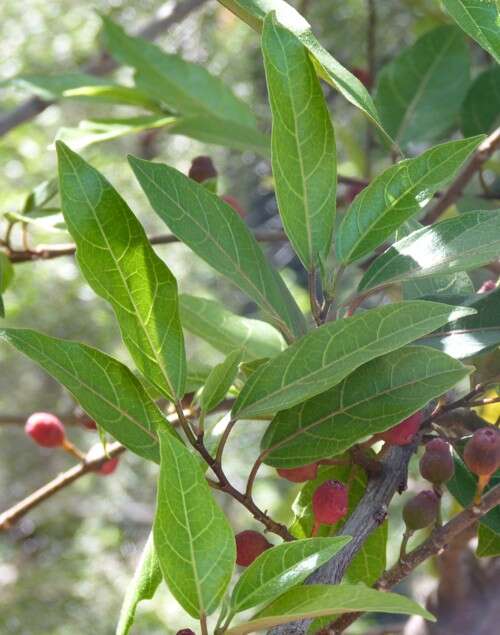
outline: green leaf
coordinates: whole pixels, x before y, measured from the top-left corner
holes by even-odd
[[[25,198],[22,208],[22,213],[26,214],[43,213],[42,208],[55,197],[58,192],[58,178],[54,178],[49,180],[39,183]]]
[[[354,584],[361,582],[369,586],[373,585],[376,581],[385,571],[387,564],[386,552],[388,537],[388,523],[385,522],[368,536],[359,552],[358,552],[349,565],[343,577],[343,581]]]
[[[368,362],[356,370],[334,388],[292,408],[279,412],[268,427],[261,443],[262,450],[268,452],[264,462],[278,468],[298,467],[341,454],[361,439],[389,429],[427,404],[432,398],[440,396],[469,374],[472,370],[444,354],[432,349],[420,346],[408,346]]]
[[[10,285],[13,279],[14,275],[14,269],[12,264],[9,258],[5,253],[0,251],[0,293],[3,293]]]
[[[435,332],[419,341],[420,343],[437,348],[457,359],[462,359],[476,355],[500,343],[500,288],[489,293],[480,295],[443,297],[441,301],[451,304],[470,307],[478,312],[474,315],[465,317],[447,324]]]
[[[62,97],[65,91],[83,87],[100,86],[110,86],[110,80],[108,79],[89,74],[77,72],[72,72],[68,73],[62,73],[55,75],[24,74],[14,77],[6,82],[28,89],[35,95],[43,99],[50,100],[58,99]]]
[[[70,128],[64,127],[60,128],[57,134],[57,139],[71,145],[72,148],[79,151],[93,144],[108,141],[131,134],[136,134],[146,130],[162,128],[170,128],[179,121],[176,117],[161,115],[145,115],[141,116],[122,118],[105,118],[80,121],[77,128]]]
[[[473,82],[462,106],[461,115],[461,128],[464,136],[470,136],[482,133],[489,133],[495,126],[500,118],[500,67],[495,66],[480,74]]]
[[[296,36],[309,51],[314,65],[319,76],[335,88],[351,103],[360,109],[379,128],[386,139],[392,142],[381,122],[372,98],[363,84],[322,47],[313,33],[309,24],[293,7],[283,0],[218,0],[221,4],[225,6],[258,32],[262,30],[264,18],[269,12],[274,11],[280,23]]]
[[[472,504],[476,490],[477,477],[470,472],[464,463],[460,455],[454,451],[455,473],[451,480],[447,482],[447,488],[460,505],[465,508]],[[497,534],[500,534],[500,506],[497,506],[480,519],[480,523],[484,525]],[[491,480],[487,490],[499,484],[500,484],[500,470],[498,470]]]
[[[241,362],[241,351],[237,350],[229,354],[225,360],[213,368],[207,379],[202,391],[200,399],[200,404],[202,412],[206,413],[212,410],[223,400],[236,377],[238,370],[239,363]]]
[[[300,619],[320,617],[326,615],[339,614],[356,611],[365,612],[389,613],[411,615],[419,615],[430,621],[435,621],[433,615],[413,601],[403,596],[392,593],[377,591],[360,584],[353,585],[347,584],[339,585],[311,585],[295,587],[278,598],[259,612],[248,622],[229,629],[226,635],[238,635],[267,629],[275,625],[288,623]]]
[[[443,136],[454,123],[469,85],[470,61],[469,51],[462,33],[455,26],[441,26],[423,35],[412,47],[403,51],[380,71],[377,84],[375,102],[385,129],[395,138],[396,142],[405,146],[412,142],[432,141]]]
[[[431,276],[475,269],[497,258],[500,248],[500,211],[475,211],[462,214],[455,218],[449,219],[416,231],[394,244],[375,260],[363,277],[358,289],[363,292],[384,285]]]
[[[57,144],[58,151],[60,187],[63,213],[69,229],[77,245],[77,259],[84,275],[94,291],[112,305],[119,323],[123,339],[140,371],[169,398],[177,399],[183,395],[185,382],[186,364],[182,332],[178,312],[177,282],[167,266],[155,253],[141,225],[123,199],[102,175],[61,142]]]
[[[449,14],[463,30],[491,55],[500,65],[500,16],[498,6],[496,0],[492,1],[478,0],[442,0],[444,7]]]
[[[94,102],[113,103],[137,106],[156,112],[162,112],[162,110],[157,102],[149,98],[149,96],[136,88],[115,84],[108,84],[104,85],[83,86],[66,90],[62,93],[62,97],[69,99],[75,99]]]
[[[343,263],[348,264],[368,254],[392,235],[402,224],[420,211],[439,188],[451,180],[464,162],[484,138],[479,136],[468,139],[448,142],[431,148],[415,159],[404,160],[386,170],[372,181],[354,200],[345,215],[337,233],[337,256]]]
[[[476,555],[479,557],[496,557],[500,556],[500,535],[496,533],[483,524],[480,524],[478,532],[478,543],[476,551]]]
[[[474,286],[468,274],[464,272],[454,272],[456,273],[433,276],[422,279],[417,279],[404,282],[402,286],[404,300],[423,298],[426,296],[433,296],[426,299],[440,300],[434,296],[453,295],[466,295],[474,293]],[[398,229],[395,235],[395,241],[398,241],[413,232],[424,227],[416,219],[411,219]],[[452,304],[461,304],[453,302]]]
[[[163,415],[148,395],[139,381],[126,366],[113,358],[95,349],[80,343],[54,338],[31,330],[19,329],[5,329],[0,331],[0,339],[4,340],[32,359],[69,390],[87,413],[96,423],[133,452],[147,459],[159,463],[159,453],[157,429],[170,429]]]
[[[152,599],[156,591],[162,580],[162,575],[158,560],[154,549],[153,538],[152,534],[150,534],[144,548],[132,579],[127,588],[120,612],[119,621],[116,630],[115,635],[128,635],[129,632],[134,622],[137,606],[143,600]]]
[[[232,593],[230,601],[231,611],[235,613],[249,609],[271,600],[293,587],[301,583],[314,571],[329,560],[352,539],[347,536],[330,538],[310,538],[281,544],[265,551],[242,573]]]
[[[294,34],[278,23],[275,13],[269,13],[265,20],[262,36],[262,47],[265,64],[267,82],[273,118],[272,137],[272,163],[278,206],[285,230],[295,250],[307,270],[312,271],[329,253],[335,216],[336,198],[336,155],[334,131],[321,87],[307,50]]]
[[[291,339],[305,332],[305,319],[279,274],[266,260],[257,242],[244,222],[228,204],[202,186],[171,167],[161,164],[130,157],[131,166],[152,207],[177,237],[216,270],[226,276],[259,305],[274,324]]]
[[[329,323],[312,331],[253,373],[238,396],[232,411],[233,417],[250,418],[257,415],[270,414],[293,406],[331,388],[364,363],[398,348],[432,331],[451,320],[472,313],[471,309],[446,307],[442,304],[420,301],[413,301],[383,306],[353,317]]]
[[[213,499],[207,482],[196,458],[185,446],[170,435],[160,433],[161,465],[157,501],[157,509],[154,524],[154,543],[162,572],[171,592],[184,609],[192,616],[198,618],[201,614],[210,615],[217,608],[226,590],[233,572],[236,554],[235,542],[232,529],[224,515]]]
[[[270,325],[263,321],[242,317],[232,313],[223,307],[218,301],[182,294],[179,296],[180,304],[181,321],[184,328],[211,344],[215,349],[227,355],[235,349],[241,349],[243,353],[243,359],[247,361],[267,357],[273,357],[284,349],[286,345],[280,333]]]

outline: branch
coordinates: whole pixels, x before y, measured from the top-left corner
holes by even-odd
[[[493,154],[500,146],[500,126],[481,143],[467,164],[457,176],[446,191],[439,199],[435,205],[425,216],[422,222],[426,225],[430,225],[436,221],[446,209],[456,201],[462,193],[465,187],[482,166]]]
[[[500,485],[497,485],[486,493],[478,506],[473,505],[458,514],[443,526],[434,529],[428,539],[408,554],[403,561],[397,563],[387,571],[383,575],[375,584],[375,588],[382,590],[389,590],[405,578],[417,567],[427,559],[439,553],[454,538],[469,528],[492,509],[500,504]],[[351,624],[360,617],[361,613],[350,613],[341,617],[327,627],[325,631],[332,635],[340,634]]]
[[[149,40],[154,40],[163,32],[173,25],[181,21],[190,13],[205,3],[208,0],[183,0],[177,3],[173,11],[166,17],[153,19],[136,32],[136,35]],[[5,135],[13,129],[37,116],[54,102],[49,100],[44,100],[38,97],[31,97],[16,108],[0,117],[0,136]],[[82,68],[83,72],[99,76],[108,74],[117,68],[119,64],[113,60],[107,52],[103,51]],[[161,8],[157,15],[163,13]]]
[[[86,474],[93,472],[103,465],[109,458],[115,457],[124,452],[126,448],[117,442],[107,446],[107,455],[102,448],[101,453],[90,460],[77,464],[65,472],[58,475],[58,476],[0,515],[0,530],[7,530],[21,518],[34,508],[43,502],[71,484]]]
[[[76,251],[76,246],[71,243],[66,244],[40,245],[35,249],[27,251],[23,250],[11,250],[7,252],[10,261],[14,264],[39,260],[49,260],[64,256],[73,255]],[[258,242],[282,242],[288,240],[284,232],[280,231],[257,231],[253,234]],[[170,234],[154,236],[149,238],[151,244],[156,245],[168,244],[180,242],[176,236]]]

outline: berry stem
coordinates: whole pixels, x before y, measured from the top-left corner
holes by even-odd
[[[474,505],[480,505],[482,495],[491,478],[491,473],[486,475],[479,475],[474,499]]]
[[[87,456],[82,452],[71,442],[65,438],[61,446],[65,451],[77,459],[81,462],[85,462]]]
[[[403,536],[400,549],[399,557],[399,561],[403,563],[406,558],[407,554],[407,547],[408,543],[414,532],[411,529],[407,528],[404,533]]]

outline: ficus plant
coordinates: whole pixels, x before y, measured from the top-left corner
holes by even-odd
[[[40,446],[65,449],[82,462],[82,470],[111,474],[125,449],[159,466],[156,512],[152,530],[125,598],[116,633],[126,635],[134,623],[136,607],[164,582],[187,615],[199,621],[200,633],[237,634],[274,629],[276,633],[341,632],[365,611],[418,615],[433,622],[433,614],[405,596],[388,591],[467,528],[477,527],[481,557],[500,554],[500,431],[470,411],[498,401],[494,359],[500,343],[500,289],[497,284],[500,243],[500,209],[494,209],[496,183],[488,185],[485,173],[499,144],[500,28],[496,2],[443,0],[441,22],[384,65],[374,77],[344,67],[319,43],[306,19],[283,0],[224,0],[220,2],[256,31],[260,40],[272,119],[271,135],[262,132],[249,105],[203,68],[128,33],[104,15],[102,42],[117,62],[135,69],[132,87],[78,72],[59,76],[20,76],[16,80],[48,99],[75,99],[122,104],[148,112],[124,119],[92,120],[62,131],[55,142],[59,175],[30,194],[21,213],[9,214],[0,262],[0,291],[8,286],[15,263],[59,255],[11,245],[11,231],[62,214],[64,226],[74,240],[80,272],[96,294],[110,303],[134,368],[92,347],[28,329],[3,328],[0,337],[56,378],[72,395],[101,434],[104,447],[84,455],[67,440],[63,424],[51,413],[35,413],[26,423],[26,433]],[[256,304],[258,317],[238,316],[220,302],[182,293],[167,263],[159,257],[134,212],[111,183],[82,156],[87,145],[152,128],[262,155],[271,162],[274,190],[284,232],[307,275],[310,310],[304,312],[277,269],[269,262],[238,201],[218,194],[217,171],[209,157],[197,157],[187,175],[161,161],[129,156],[127,169],[150,208],[183,244]],[[385,153],[386,167],[369,179],[347,183],[338,177],[335,128],[322,81],[334,88],[369,119],[371,145]],[[248,467],[248,481],[243,489],[229,480],[224,464],[228,441],[240,425],[262,429],[258,459]],[[299,491],[285,525],[254,498],[254,485],[264,464]],[[419,494],[406,498],[402,516],[406,525],[398,562],[386,568],[387,517],[394,513],[393,498],[404,490],[409,468],[419,470]],[[186,331],[203,338],[225,357],[196,383],[186,359]],[[236,533],[221,507],[221,495],[233,498],[248,512],[249,528]],[[447,492],[458,502],[452,520],[441,504]],[[4,529],[27,511],[19,508],[0,517]],[[470,81],[470,58],[483,64],[474,80]],[[467,201],[461,199],[465,185],[472,188]]]

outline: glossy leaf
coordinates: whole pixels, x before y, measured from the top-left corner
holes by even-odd
[[[27,74],[23,74],[13,78],[8,82],[29,90],[34,94],[42,99],[51,100],[61,98],[65,91],[83,87],[100,86],[110,86],[109,79],[85,73],[74,72],[68,73],[61,73],[53,75]]]
[[[29,357],[67,388],[87,413],[96,423],[133,452],[147,459],[159,463],[159,453],[157,429],[170,429],[163,415],[148,395],[139,381],[125,365],[115,359],[93,348],[76,342],[54,338],[31,330],[17,329],[0,330],[0,339],[7,342]]]
[[[382,124],[372,99],[364,85],[349,71],[336,60],[329,52],[325,50],[314,35],[308,22],[289,4],[283,0],[218,0],[221,4],[225,6],[253,28],[258,31],[262,31],[264,18],[269,12],[274,11],[280,23],[296,36],[309,51],[318,75],[334,87],[350,102],[360,109],[378,127],[389,142],[391,141]]]
[[[469,36],[475,40],[500,64],[500,15],[498,6],[496,1],[472,0],[443,0],[443,4],[446,10],[456,22]]]
[[[478,312],[474,315],[465,317],[445,325],[432,334],[422,339],[419,343],[438,348],[454,358],[461,359],[473,356],[496,345],[500,344],[500,288],[489,293],[480,295],[444,297],[442,301],[451,304],[471,307]]]
[[[228,204],[205,188],[169,166],[130,157],[131,166],[152,207],[177,237],[216,270],[226,276],[259,305],[265,312],[269,319],[291,338],[303,333],[305,329],[305,319],[280,276],[266,260],[257,242],[243,221]]]
[[[326,615],[339,614],[356,611],[365,612],[389,613],[411,615],[419,615],[431,621],[436,621],[432,614],[416,603],[402,595],[374,590],[362,585],[339,584],[341,585],[312,585],[295,587],[281,596],[259,612],[246,623],[231,628],[227,631],[227,635],[238,635],[267,629],[275,625],[288,623],[299,619],[319,617]]]
[[[119,323],[123,339],[140,371],[168,397],[176,399],[182,396],[184,391],[186,367],[183,337],[178,312],[177,283],[167,266],[155,253],[141,225],[123,199],[102,175],[62,143],[58,143],[60,188],[63,213],[69,229],[77,245],[77,259],[84,275],[94,291],[112,305]]]
[[[285,348],[285,343],[280,333],[266,322],[239,316],[225,309],[222,304],[216,301],[184,294],[180,294],[180,304],[181,320],[184,328],[203,339],[220,352],[227,354],[237,349],[243,350],[243,360],[249,360],[275,356]]]
[[[480,524],[478,532],[478,543],[476,553],[478,557],[496,557],[500,556],[500,535],[496,533],[483,524]]]
[[[12,263],[8,257],[5,253],[0,251],[0,293],[5,292],[10,285],[13,279],[14,275],[14,269]]]
[[[149,98],[148,95],[134,87],[130,87],[121,85],[108,83],[104,85],[98,85],[84,86],[68,89],[62,93],[62,97],[68,99],[73,99],[85,101],[90,101],[121,104],[141,107],[154,112],[162,112],[162,110],[157,102]]]
[[[343,263],[348,264],[370,253],[387,239],[406,221],[419,212],[437,190],[452,179],[464,162],[479,144],[483,137],[479,136],[468,139],[453,141],[436,146],[425,152],[417,158],[404,160],[384,171],[356,196],[343,219],[337,234],[337,255]]]
[[[350,541],[350,537],[343,536],[330,538],[310,538],[281,544],[266,551],[257,558],[241,575],[232,593],[230,603],[231,611],[235,613],[249,609],[271,600],[304,581],[313,571],[329,560]]]
[[[408,346],[368,362],[356,370],[334,388],[292,408],[279,412],[268,427],[261,443],[262,450],[267,451],[265,463],[277,467],[294,467],[308,464],[340,454],[362,439],[390,428],[423,407],[433,398],[441,395],[470,373],[471,369],[444,354],[429,348],[418,346]]]
[[[411,47],[403,51],[380,71],[376,90],[375,103],[385,128],[397,142],[404,146],[411,142],[431,141],[442,137],[453,124],[458,114],[469,85],[469,52],[462,33],[455,26],[441,26],[426,33]]]
[[[472,83],[461,109],[461,128],[464,136],[470,136],[482,133],[488,133],[493,129],[500,119],[500,67],[494,66],[480,74]]]
[[[472,310],[446,306],[442,304],[418,301],[383,306],[353,317],[329,323],[309,333],[253,373],[238,396],[232,411],[233,417],[249,418],[259,415],[269,414],[291,407],[331,388],[360,366],[373,359],[399,348],[424,335],[453,319],[469,314]]]
[[[119,620],[116,630],[115,635],[127,635],[133,625],[138,604],[143,600],[152,599],[163,578],[157,557],[154,549],[153,538],[152,534],[150,534],[144,548],[132,579],[127,588],[120,613]]]
[[[238,367],[241,360],[241,352],[237,350],[229,354],[225,360],[213,368],[206,381],[201,394],[200,400],[200,404],[202,412],[206,413],[211,411],[223,400],[234,381],[238,371]]]
[[[320,83],[306,49],[293,33],[279,23],[273,12],[265,18],[262,36],[262,45],[270,103],[273,117],[272,138],[272,163],[278,206],[285,230],[295,250],[306,269],[312,270],[325,260],[330,249],[336,206],[336,154],[334,132]]]
[[[233,572],[236,554],[235,540],[232,529],[220,508],[216,505],[197,459],[183,444],[169,435],[160,433],[161,465],[157,499],[157,509],[154,524],[154,543],[162,572],[171,592],[184,609],[192,616],[209,615],[217,608],[226,590]]]
[[[471,270],[496,259],[500,250],[500,211],[478,211],[465,213],[459,216],[416,231],[394,244],[375,260],[363,277],[359,285],[359,291],[365,291],[384,285],[436,275]]]

